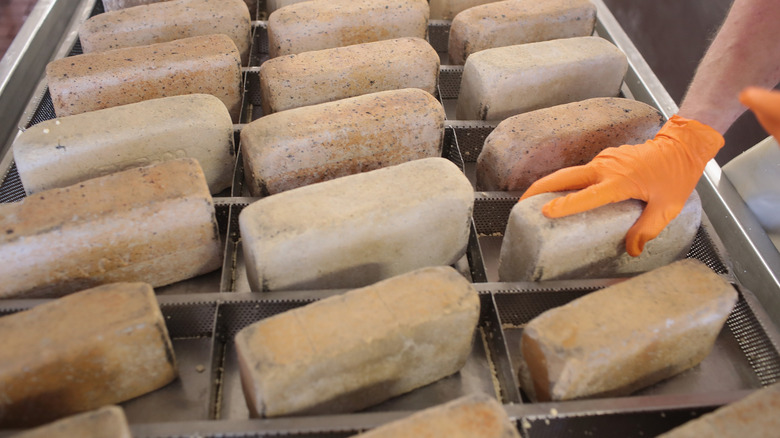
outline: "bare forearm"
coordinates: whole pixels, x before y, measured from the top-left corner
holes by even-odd
[[[752,85],[768,88],[774,87],[780,80],[780,0],[736,0],[724,23],[701,62],[678,112],[681,116],[697,120],[710,126],[723,134],[729,127],[746,109],[738,102],[738,94],[744,87]]]

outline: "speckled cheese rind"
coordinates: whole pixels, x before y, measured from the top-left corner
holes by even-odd
[[[102,0],[105,12],[114,11],[137,6],[156,3],[167,0]]]
[[[20,178],[27,194],[70,185],[89,179],[132,168],[150,165],[177,158],[196,158],[203,169],[211,193],[217,193],[231,186],[235,159],[233,148],[233,125],[229,113],[220,100],[211,95],[193,94],[156,99],[44,121],[31,127],[17,137],[13,144],[14,157]]]
[[[262,64],[259,71],[263,113],[267,115],[275,112],[383,91],[407,88],[419,88],[431,94],[435,93],[439,75],[440,57],[427,41],[417,38],[400,38],[331,49],[321,50],[271,59]]]
[[[13,427],[39,425],[69,415],[124,401],[158,389],[172,381],[177,374],[173,348],[152,287],[144,283],[114,283],[79,292],[66,297],[41,304],[26,311],[0,318],[0,332],[5,346],[0,352],[0,424],[5,427]]]
[[[295,290],[362,287],[387,278],[426,266],[451,265],[464,255],[468,241],[470,221],[474,200],[473,188],[465,175],[451,162],[443,158],[425,158],[397,165],[298,188],[259,200],[242,210],[239,219],[244,257],[250,286],[255,291]]]
[[[449,59],[452,64],[464,64],[465,60],[472,54],[485,49],[565,38],[587,36],[593,33],[596,13],[595,6],[588,0],[550,0],[541,2],[537,0],[507,0],[482,5],[467,9],[455,16],[451,24],[448,43]]]
[[[502,120],[514,115],[542,108],[598,97],[616,97],[627,69],[627,57],[616,47],[605,39],[589,36],[561,39],[495,48],[481,51],[469,56],[465,64],[456,109],[456,117],[461,120]]]
[[[86,20],[79,29],[79,38],[84,54],[121,48],[140,46],[203,35],[224,34],[230,37],[237,47],[244,65],[248,63],[251,27],[249,11],[243,0],[171,0],[96,15]]]
[[[520,438],[517,428],[510,420],[501,404],[493,398],[483,394],[473,394],[459,398],[447,403],[426,409],[399,420],[378,427],[370,431],[354,436],[362,438],[430,437],[471,438],[475,437],[486,438]]]
[[[470,8],[489,3],[495,2],[497,0],[429,0],[430,15],[430,19],[441,20],[452,20],[461,12]]]
[[[107,406],[96,410],[70,416],[46,425],[35,428],[13,436],[15,438],[49,438],[53,437],[62,438],[133,438],[126,417],[122,408],[118,406]]]
[[[221,266],[222,251],[213,202],[200,166],[194,159],[178,159],[152,166],[132,169],[85,181],[68,187],[40,192],[19,202],[0,205],[0,269],[0,298],[59,296],[102,284],[125,281],[145,281],[155,288],[215,270]]]
[[[469,356],[480,309],[479,297],[473,286],[453,268],[440,266],[421,269],[282,313],[260,321],[245,328],[236,335],[235,340],[242,384],[250,412],[257,417],[272,417],[301,414],[313,415],[351,412],[362,409],[436,381],[459,371]]]
[[[758,437],[775,437],[780,429],[780,418],[777,414],[780,410],[780,383],[775,383],[769,386],[757,390],[747,397],[690,421],[668,432],[658,436],[658,438],[693,438],[708,437],[731,438]]]
[[[616,147],[626,144],[639,144],[654,137],[664,122],[663,115],[651,106],[634,100],[620,98],[596,98],[542,109],[514,116],[504,120],[487,136],[477,161],[476,184],[477,190],[494,191],[525,191],[536,180],[562,168],[586,164],[605,148]]]
[[[270,15],[268,21],[269,57],[274,57],[404,37],[426,38],[429,14],[428,3],[418,0],[330,0],[328,1],[309,1],[293,4],[277,10]]]
[[[228,109],[234,122],[238,119],[241,101],[241,66],[239,53],[235,45],[229,37],[220,34],[194,37],[168,42],[81,55],[58,59],[49,63],[46,68],[46,75],[56,115],[60,117],[157,98],[187,94],[210,94],[219,98]]]
[[[689,197],[682,210],[656,238],[648,242],[640,256],[632,257],[625,250],[625,235],[643,211],[644,203],[637,200],[628,200],[610,204],[578,214],[553,219],[545,217],[541,212],[543,205],[564,193],[546,193],[531,197],[517,203],[511,210],[500,253],[498,273],[500,281],[535,281],[588,278],[608,278],[632,275],[654,269],[685,257],[695,237],[701,222],[701,202],[695,190]]]
[[[369,171],[421,158],[441,156],[445,114],[441,103],[430,94],[418,89],[404,89],[375,93],[328,103],[293,109],[263,117],[247,125],[241,132],[242,155],[249,188],[253,196],[264,196],[319,182],[357,173]]]
[[[522,359],[520,366],[521,387],[533,401],[557,401],[591,397],[608,397],[625,395],[675,375],[700,363],[710,352],[717,336],[737,300],[737,293],[729,283],[698,260],[685,259],[584,296],[563,306],[546,311],[525,326],[521,340]]]

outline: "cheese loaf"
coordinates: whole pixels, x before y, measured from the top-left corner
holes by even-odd
[[[364,433],[355,436],[355,438],[437,437],[464,438],[521,438],[517,428],[510,420],[501,404],[493,398],[483,394],[474,394],[461,397],[445,404],[426,409],[399,420],[383,425]]]
[[[100,284],[123,281],[145,281],[155,288],[215,270],[221,266],[222,251],[213,202],[200,167],[193,159],[179,159],[148,167],[132,169],[85,181],[72,186],[40,192],[17,203],[0,204],[0,258],[5,262],[0,265],[0,298],[23,297],[60,296]]]
[[[348,175],[377,169],[421,158],[441,156],[445,114],[441,103],[428,93],[419,89],[405,89],[374,93],[338,101],[289,110],[263,117],[247,125],[240,133],[245,173],[252,196],[263,196]]]
[[[628,66],[626,57],[619,49],[605,39],[587,36],[501,47],[481,51],[469,56],[465,64],[456,107],[456,117],[461,120],[502,120],[514,115],[542,108],[598,97],[612,97],[617,96]]]
[[[250,325],[239,332],[235,338],[242,384],[249,408],[253,416],[270,417],[300,414],[312,415],[351,412],[371,406],[458,372],[469,356],[479,316],[480,300],[475,288],[452,267],[432,267],[418,270],[279,314]]]
[[[155,99],[45,121],[31,127],[16,138],[13,144],[14,159],[22,182],[27,194],[70,185],[89,179],[132,168],[150,165],[177,158],[196,158],[203,169],[211,193],[217,193],[231,186],[235,159],[233,143],[233,125],[228,111],[219,99],[211,95],[193,94]]]
[[[133,438],[126,417],[122,408],[118,406],[107,406],[96,410],[70,416],[54,422],[27,431],[13,436],[13,438],[49,438],[53,437],[62,438]]]
[[[208,35],[137,47],[126,48],[62,58],[49,63],[46,68],[46,75],[56,115],[60,117],[157,98],[195,93],[210,94],[219,98],[228,109],[234,122],[238,121],[241,102],[241,65],[238,50],[230,38],[224,35]]]
[[[548,218],[542,214],[542,206],[564,193],[546,193],[531,197],[517,203],[511,210],[499,257],[499,281],[538,281],[560,279],[605,278],[626,276],[649,271],[685,257],[691,246],[701,222],[702,206],[698,195],[694,190],[680,212],[655,239],[648,241],[639,257],[632,257],[625,251],[625,235],[644,210],[644,202],[632,199],[605,205],[595,209],[560,218]]]
[[[0,332],[5,346],[0,352],[0,425],[7,427],[38,425],[69,415],[124,401],[155,390],[171,382],[178,375],[172,345],[152,287],[144,283],[116,283],[101,286],[42,304],[25,311],[0,318]]]
[[[661,113],[651,106],[634,100],[619,98],[594,98],[587,100],[545,108],[517,115],[504,120],[487,136],[477,161],[476,184],[477,190],[496,191],[525,191],[534,182],[542,177],[562,168],[586,164],[604,149],[629,144],[639,144],[653,138],[665,121]]]
[[[317,0],[293,4],[277,10],[269,16],[268,22],[269,56],[274,57],[404,37],[426,38],[429,14],[429,9],[426,2],[419,0],[337,0],[321,1]]]
[[[360,287],[425,266],[452,265],[464,255],[467,246],[474,199],[473,189],[468,179],[457,166],[443,158],[425,158],[393,166],[294,189],[256,201],[241,211],[239,219],[244,257],[250,286],[255,291],[266,291]]]
[[[550,309],[532,320],[524,327],[521,342],[522,359],[520,366],[521,387],[533,401],[557,401],[589,397],[607,397],[625,395],[675,375],[700,363],[711,351],[716,338],[737,300],[736,290],[725,280],[696,259],[685,259],[589,294],[560,307]]]
[[[248,65],[251,28],[249,11],[243,0],[172,0],[158,3],[137,6],[121,10],[96,15],[86,20],[79,29],[79,38],[84,54],[121,48],[140,46],[203,35],[224,34],[230,37],[241,55],[242,63]]]
[[[406,88],[419,88],[431,94],[436,92],[440,63],[439,56],[427,41],[417,38],[400,38],[395,39],[310,52],[271,59],[261,65],[259,72],[263,113],[267,115],[275,112],[382,91]]]
[[[593,33],[593,27],[596,22],[596,7],[588,0],[550,0],[542,2],[535,0],[507,0],[473,7],[458,14],[452,21],[447,51],[451,64],[463,64],[471,54],[487,49],[565,38],[587,36]]]

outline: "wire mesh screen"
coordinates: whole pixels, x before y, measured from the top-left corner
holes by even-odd
[[[444,65],[440,67],[439,82],[439,89],[442,99],[457,99],[459,91],[463,68],[462,66],[452,66]]]
[[[535,318],[545,311],[553,308],[562,306],[573,300],[581,297],[598,289],[596,288],[585,288],[581,289],[568,289],[526,292],[522,292],[496,291],[494,297],[498,311],[499,318],[502,324],[523,325]]]
[[[214,320],[216,313],[217,304],[214,302],[206,302],[204,303],[162,303],[160,308],[166,323],[169,334],[172,339],[199,337],[212,337]]]
[[[439,21],[436,20],[429,22],[428,31],[428,40],[430,44],[437,52],[442,53],[448,52],[448,46],[450,25],[450,21]]]
[[[485,140],[495,127],[494,125],[478,125],[460,124],[454,127],[459,141],[459,146],[463,155],[464,161],[473,163],[476,162],[484,144]]]
[[[0,185],[0,203],[14,202],[22,200],[26,195],[16,167],[15,163],[12,163],[9,169],[4,176]]]
[[[313,300],[264,300],[260,301],[242,301],[226,302],[219,305],[217,326],[217,330],[223,342],[227,343],[232,342],[236,334],[245,327],[256,322],[269,317],[304,305],[312,302]]]
[[[689,258],[694,258],[704,263],[714,271],[720,274],[728,274],[729,271],[723,260],[723,257],[717,249],[712,239],[707,231],[704,227],[700,227],[695,237],[691,247],[686,257]]]
[[[777,382],[780,377],[780,355],[775,347],[762,328],[760,323],[741,295],[739,300],[729,317],[726,323],[736,339],[763,386],[769,385]]]

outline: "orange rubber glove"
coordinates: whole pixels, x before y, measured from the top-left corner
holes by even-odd
[[[741,92],[739,96],[740,102],[751,109],[760,123],[768,133],[780,142],[780,92],[756,87],[748,87]]]
[[[607,204],[632,198],[642,200],[647,204],[642,214],[626,234],[626,251],[633,256],[639,256],[646,242],[656,237],[672,219],[678,215],[701,176],[706,164],[724,144],[724,139],[717,131],[702,123],[675,115],[669,119],[653,139],[639,145],[627,145],[603,150],[589,164],[562,169],[537,181],[524,193],[521,200],[540,193],[558,191],[583,189],[551,201],[541,209],[545,216],[555,218],[582,212]]]

